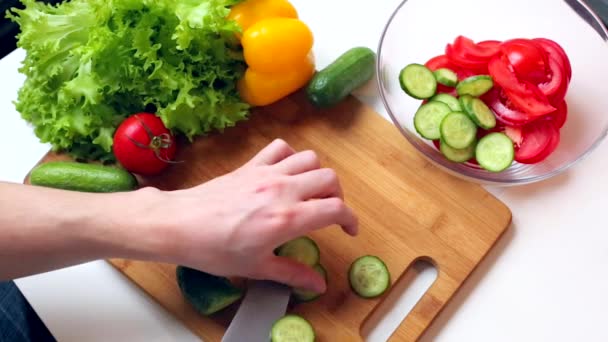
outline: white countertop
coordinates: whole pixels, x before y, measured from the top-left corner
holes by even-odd
[[[543,183],[515,188],[488,188],[513,211],[513,226],[470,278],[424,337],[424,341],[608,341],[605,310],[608,305],[608,274],[603,272],[608,264],[608,229],[605,225],[606,195],[608,191],[608,182],[603,178],[608,170],[608,143],[603,143],[591,156],[566,173]],[[163,309],[104,261],[98,261],[79,266],[17,280],[17,284],[59,341],[197,341],[195,337]],[[292,0],[301,16],[315,32],[315,52],[319,68],[323,67],[339,54],[355,45],[366,45],[375,50],[385,21],[401,0],[365,1],[331,0]],[[28,171],[48,151],[48,146],[39,143],[12,105],[23,78],[17,71],[24,52],[19,50],[0,61],[0,103],[4,143],[8,145],[2,153],[0,180],[21,182]],[[374,107],[383,117],[388,116],[372,86],[355,94],[363,101]],[[407,310],[401,308],[395,317],[404,316]],[[321,19],[321,11],[332,20]]]

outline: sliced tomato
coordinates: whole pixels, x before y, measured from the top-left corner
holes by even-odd
[[[425,64],[426,67],[433,71],[437,70],[441,68],[446,68],[451,69],[455,68],[455,65],[450,62],[449,58],[445,55],[440,55],[435,57],[434,57],[429,60]]]
[[[535,85],[526,81],[521,82],[527,90],[525,94],[523,94],[505,89],[505,95],[513,106],[513,107],[518,109],[533,117],[537,117],[545,115],[555,111],[556,108],[552,106],[545,94]]]
[[[568,109],[566,101],[562,100],[556,107],[556,111],[548,115],[547,116],[547,120],[553,123],[558,129],[563,127],[566,121],[567,121],[568,113]]]
[[[570,61],[565,51],[561,45],[554,41],[550,39],[544,38],[535,38],[533,40],[541,45],[545,50],[549,56],[553,55],[558,57],[564,67],[566,78],[571,81],[572,73],[572,69]]]
[[[489,74],[493,78],[494,82],[504,89],[514,93],[525,95],[527,91],[525,86],[518,78],[508,60],[505,55],[498,55],[490,60],[488,67]]]
[[[452,63],[462,68],[475,71],[475,72],[484,73],[487,69],[487,61],[475,59],[464,55],[462,50],[455,48],[452,44],[448,44],[445,49],[446,55]]]
[[[484,101],[494,112],[498,121],[503,123],[508,126],[521,126],[531,122],[534,118],[523,112],[513,108],[508,102],[508,100],[503,93],[501,89],[497,88],[494,88],[482,97]]]
[[[539,89],[545,94],[552,104],[558,104],[562,102],[566,95],[568,86],[568,82],[565,76],[565,71],[563,66],[558,60],[556,56],[550,56],[548,65],[550,70],[548,77],[548,81],[543,83],[538,84]]]
[[[504,131],[504,132],[513,142],[516,148],[519,148],[522,142],[523,138],[522,127],[520,126],[505,126]]]
[[[499,51],[500,51],[500,46],[501,42],[497,40],[485,40],[487,41],[482,41],[477,43],[477,45],[483,48],[487,48],[496,49]]]
[[[463,56],[472,60],[482,61],[487,63],[489,60],[500,52],[500,43],[498,44],[488,43],[487,41],[483,44],[477,44],[472,40],[466,37],[462,36],[458,36],[455,40],[453,46],[457,53]]]
[[[500,49],[510,63],[519,79],[526,80],[536,83],[544,81],[547,77],[546,71],[547,69],[547,54],[541,45],[532,40],[526,39],[512,39],[502,43]]]
[[[438,139],[436,140],[434,140],[432,141],[434,146],[438,149],[436,150],[440,150],[440,140]]]
[[[445,55],[440,55],[430,59],[430,60],[425,63],[426,67],[433,71],[437,70],[441,68],[447,68],[455,72],[460,80],[466,79],[471,76],[477,75],[480,73],[475,71],[464,68],[456,65],[451,62],[449,58]],[[444,93],[448,93],[452,92],[453,88],[444,86],[442,85],[438,85],[438,92]]]
[[[515,153],[515,160],[521,163],[528,164],[532,164],[540,162],[550,155],[556,148],[559,143],[559,130],[553,125],[543,120],[539,120],[523,127],[522,134],[522,142],[516,150]]]

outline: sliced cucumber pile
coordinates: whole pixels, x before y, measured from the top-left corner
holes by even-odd
[[[300,316],[291,314],[293,315],[286,315],[275,322],[272,326],[270,334],[270,342],[315,342],[315,332],[311,324],[307,320]]]
[[[360,296],[366,298],[374,298],[382,295],[390,286],[391,278],[388,269],[383,261],[376,256],[366,255],[355,260],[351,265],[349,272],[349,283],[354,292]]]

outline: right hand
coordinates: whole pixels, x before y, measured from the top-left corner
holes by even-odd
[[[170,192],[160,192],[155,204],[148,208],[149,212],[163,214],[160,236],[165,237],[166,242],[160,256],[165,261],[183,265],[221,276],[236,276],[277,281],[291,286],[324,292],[326,288],[325,280],[310,267],[286,258],[275,256],[273,250],[287,241],[333,224],[339,224],[345,232],[353,236],[357,234],[358,222],[352,210],[344,202],[342,189],[335,171],[321,167],[317,155],[311,151],[297,153],[283,140],[275,140],[239,169],[205,183],[189,189]]]

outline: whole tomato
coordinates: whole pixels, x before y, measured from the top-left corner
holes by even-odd
[[[176,151],[176,143],[174,138],[169,131],[164,125],[161,119],[155,115],[150,113],[139,113],[131,116],[122,122],[116,131],[114,137],[113,148],[114,154],[121,165],[127,170],[134,173],[146,176],[150,176],[158,174],[164,170],[169,164],[173,163]]]

